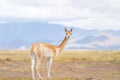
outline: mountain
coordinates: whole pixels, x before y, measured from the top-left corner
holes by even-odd
[[[80,49],[95,50],[119,50],[120,48],[120,37],[118,36],[114,36],[110,34],[106,33],[100,33],[98,34],[97,34],[93,35],[95,34],[87,36],[86,36],[82,38],[71,39],[71,41],[69,41],[68,45],[66,47],[69,49]]]
[[[57,24],[52,24],[44,22],[10,22],[11,23],[1,24],[0,25],[0,49],[28,49],[32,43],[33,44],[35,42],[44,42],[49,43],[55,45],[59,45],[60,43],[63,39],[65,35],[64,28],[71,28],[69,27]],[[74,27],[72,36],[71,37],[65,48],[68,49],[82,49],[87,50],[85,49],[94,50],[116,50],[120,49],[120,30],[92,30],[76,28]]]

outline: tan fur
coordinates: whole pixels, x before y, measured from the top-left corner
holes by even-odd
[[[52,50],[54,57],[56,54],[56,46],[51,45],[49,44],[43,43],[44,45],[45,46],[50,49]]]
[[[31,55],[32,54],[36,53],[33,51],[36,50],[38,58],[39,57],[41,57],[41,55],[39,43],[36,43],[32,45],[30,51]]]
[[[38,57],[41,57],[40,46],[38,44],[36,48]]]
[[[42,45],[47,48],[51,50],[54,56],[56,56],[56,46],[50,45],[51,44],[41,43],[36,43],[34,44],[33,44],[30,50],[31,54],[33,54],[35,49],[36,49],[37,55],[40,57],[42,55],[40,51],[41,51],[42,47],[41,45]],[[50,52],[49,54],[51,54]]]
[[[39,65],[42,58],[43,57],[47,58],[48,62],[47,66],[48,72],[48,78],[50,78],[50,70],[53,59],[53,57],[57,55],[62,51],[70,36],[72,31],[72,29],[70,30],[65,29],[66,35],[64,39],[60,45],[59,46],[55,46],[50,44],[44,43],[39,43],[41,42],[37,43],[36,43],[32,45],[30,50],[31,58],[31,64],[32,62],[31,66],[32,72],[32,76],[33,80],[35,80],[35,75],[34,74],[35,70],[34,72],[35,64],[36,62],[36,67],[39,78],[42,79],[42,78],[39,72]]]
[[[30,52],[30,54],[33,54],[34,52],[34,48],[35,44],[34,43],[31,47]]]
[[[31,50],[30,49],[31,54],[33,54],[35,49],[36,49],[38,57],[39,55],[39,57],[43,54],[41,53],[42,47],[41,49],[42,46],[40,45],[42,45],[51,50],[53,52],[49,53],[50,55],[52,53],[52,55],[56,56],[57,49],[59,49],[59,52],[62,51],[62,50],[64,47],[69,38],[66,38],[66,36],[70,36],[71,35],[71,31],[66,31],[66,35],[64,39],[60,45],[59,46],[55,46],[50,44],[44,43],[36,43],[32,45]]]

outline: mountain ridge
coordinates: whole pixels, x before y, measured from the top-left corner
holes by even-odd
[[[69,27],[57,24],[44,23],[40,22],[12,22],[10,23],[4,24],[0,24],[0,49],[20,49],[21,47],[26,49],[30,48],[30,45],[35,42],[44,42],[49,43],[55,45],[59,45],[62,40],[63,40],[65,35],[64,28],[68,28],[70,29],[72,27]],[[120,36],[120,30],[95,30],[82,29],[74,27],[73,30],[73,32],[71,38],[67,44],[65,48],[66,49],[86,49],[95,50],[93,49],[102,50],[107,50],[111,49],[116,50],[120,49],[120,42],[119,44]],[[105,46],[101,46],[100,44],[105,44]],[[109,45],[110,41],[112,44],[113,45]],[[79,39],[77,40],[73,40],[74,39]],[[72,40],[74,41],[72,42],[71,42]],[[112,41],[114,42],[111,42]]]

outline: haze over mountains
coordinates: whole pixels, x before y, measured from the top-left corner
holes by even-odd
[[[35,42],[44,42],[56,45],[59,45],[64,38],[65,36],[64,28],[70,28],[70,27],[57,24],[44,23],[36,22],[9,22],[11,23],[0,24],[0,49],[29,49],[31,44]],[[92,50],[119,50],[120,48],[120,30],[92,30],[76,28],[73,28],[73,33],[70,39],[65,48],[66,49],[71,49]]]

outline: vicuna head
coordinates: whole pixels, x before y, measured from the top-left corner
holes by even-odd
[[[67,38],[69,38],[71,36],[72,32],[73,29],[67,30],[65,27],[66,37]]]

